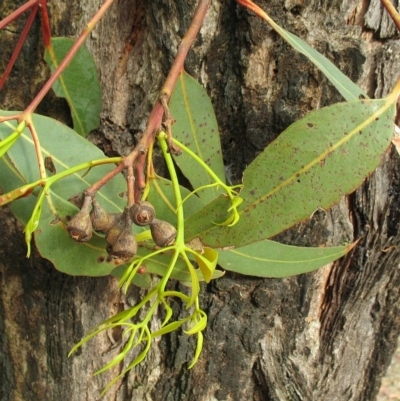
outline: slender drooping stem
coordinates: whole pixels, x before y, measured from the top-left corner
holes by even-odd
[[[33,112],[44,97],[51,88],[55,82],[71,61],[74,56],[97,24],[114,1],[115,0],[105,0],[103,4],[99,10],[89,22],[86,27],[61,62],[52,75],[39,92],[24,112],[24,114],[34,113]]]
[[[160,92],[159,98],[156,102],[152,110],[145,130],[138,144],[129,155],[123,158],[123,162],[107,175],[87,189],[86,193],[94,194],[97,191],[112,178],[129,166],[135,166],[137,163],[142,165],[143,171],[145,167],[142,156],[146,154],[148,149],[155,139],[155,134],[160,131],[165,113],[167,113],[167,118],[169,118],[169,112],[167,107],[167,103],[172,93],[179,75],[183,69],[183,65],[189,50],[198,33],[203,22],[208,8],[210,4],[210,0],[199,0],[193,19],[178,49],[178,52],[165,82]],[[135,180],[135,184],[135,198],[139,199],[138,194],[142,189],[142,179]],[[139,175],[136,168],[135,176]]]
[[[175,59],[165,82],[160,92],[160,103],[162,104],[165,114],[165,119],[164,126],[165,126],[168,139],[168,143],[170,150],[179,155],[180,151],[172,142],[172,136],[171,127],[174,121],[169,111],[168,104],[177,80],[184,67],[184,62],[191,47],[204,21],[211,0],[200,0],[189,28],[185,34],[181,42]]]
[[[20,36],[16,45],[6,68],[3,74],[0,78],[0,89],[2,88],[14,65],[19,55],[26,38],[31,27],[35,17],[38,9],[38,5],[34,5],[29,16],[24,28]]]
[[[392,4],[390,0],[381,0],[381,2],[385,8],[389,15],[390,15],[398,30],[399,32],[400,30],[400,16],[393,4]]]

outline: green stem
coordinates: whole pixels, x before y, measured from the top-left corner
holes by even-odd
[[[22,133],[26,126],[26,125],[25,121],[22,121],[15,129],[13,132],[4,139],[0,141],[0,157],[1,157],[11,148],[18,138]]]
[[[172,157],[168,149],[167,138],[167,134],[162,131],[158,135],[158,140],[164,156],[171,179],[172,185],[174,191],[177,210],[177,234],[176,241],[177,249],[181,250],[184,246],[184,214],[181,195],[178,178],[176,172],[172,158]]]
[[[189,155],[199,163],[215,181],[225,188],[227,188],[227,186],[215,173],[199,156],[190,149],[180,142],[174,138],[173,137],[173,142]],[[228,189],[227,192],[229,192]]]
[[[50,186],[61,179],[78,172],[82,170],[87,170],[93,167],[105,164],[111,164],[120,163],[122,158],[120,157],[115,157],[113,158],[109,158],[99,159],[83,163],[56,174],[50,177],[42,178],[32,183],[23,186],[16,189],[5,194],[0,196],[0,207],[31,192],[36,186]]]

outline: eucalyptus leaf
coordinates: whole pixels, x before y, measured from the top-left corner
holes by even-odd
[[[113,169],[114,165],[106,164],[91,168],[88,172],[84,170],[69,176],[52,185],[41,206],[41,216],[37,229],[34,234],[37,247],[42,256],[52,261],[57,269],[68,274],[76,275],[99,276],[109,274],[116,266],[116,262],[107,258],[104,238],[94,234],[90,242],[78,245],[69,236],[66,230],[67,219],[79,210],[71,203],[66,200],[73,195],[81,192]],[[33,115],[32,120],[40,140],[42,157],[51,156],[58,174],[76,165],[92,160],[106,158],[99,149],[66,126],[50,118],[37,115]],[[39,179],[36,156],[31,135],[26,128],[16,143],[0,161],[0,186],[4,192],[8,192],[22,185]],[[127,201],[117,195],[126,189],[126,183],[122,175],[118,175],[101,188],[96,197],[109,213],[121,212]],[[26,224],[30,219],[41,188],[37,188],[27,197],[19,199],[11,203],[11,210],[22,223]],[[10,122],[0,124],[0,138],[4,138],[16,129]]]
[[[221,222],[224,209],[222,199],[215,200],[186,221],[186,236],[188,241],[199,236],[205,246],[211,247],[242,246],[272,237],[298,222],[306,219],[318,208],[327,209],[340,200],[340,197],[355,190],[362,182],[379,164],[383,153],[390,143],[394,127],[393,121],[395,109],[392,98],[379,100],[363,100],[341,103],[315,111],[293,124],[265,149],[249,166],[245,171],[243,181],[244,187],[240,194],[244,201],[239,210],[240,220],[236,225],[230,228],[213,224]]]
[[[100,120],[100,114],[102,107],[101,89],[97,71],[93,58],[85,47],[80,47],[72,60],[64,71],[53,85],[53,89],[57,96],[66,99],[70,107],[75,131],[84,137],[91,131],[99,126]],[[45,50],[45,60],[53,72],[64,58],[75,42],[75,39],[63,37],[51,38],[51,46]]]
[[[189,148],[207,164],[222,181],[225,182],[225,172],[224,168],[218,127],[215,115],[211,101],[203,87],[195,80],[186,73],[182,73],[177,82],[169,105],[171,113],[176,122],[172,127],[173,136]],[[189,181],[194,189],[204,186],[215,182],[202,167],[190,156],[183,152],[181,155],[174,158],[176,163],[182,172]],[[220,188],[215,187],[203,190],[196,192],[200,198],[207,203],[216,197],[222,192]]]
[[[263,240],[246,246],[233,249],[221,250],[219,252],[218,264],[224,269],[251,276],[277,278],[291,276],[309,272],[317,269],[342,257],[355,246],[355,243],[346,246],[309,248],[304,247],[290,246],[267,240]]]
[[[89,162],[94,160],[107,159],[103,152],[94,145],[80,136],[76,132],[65,125],[49,117],[33,114],[32,119],[40,141],[42,157],[50,157],[58,174],[80,164]],[[3,183],[3,173],[0,177],[0,185],[3,186],[3,192],[7,192],[21,185],[37,181],[40,177],[37,165],[37,159],[32,138],[29,131],[26,127],[18,140],[7,154],[14,168],[18,171],[24,182],[19,179],[13,185],[13,178],[7,183]],[[72,174],[53,184],[51,189],[60,196],[67,199],[73,195],[81,192],[100,179],[114,168],[114,164],[104,164]],[[98,199],[108,212],[121,212],[127,201],[117,195],[127,189],[123,176],[119,174],[106,184],[98,193]],[[7,137],[16,127],[10,122],[0,123],[0,139]],[[1,115],[15,114],[19,112],[8,112],[0,111]]]
[[[324,56],[304,41],[295,35],[287,31],[273,21],[271,17],[257,5],[251,2],[243,2],[238,1],[255,12],[258,16],[262,18],[290,45],[299,52],[307,57],[316,67],[320,69],[323,73],[341,94],[346,100],[357,100],[363,98],[368,98],[367,94],[344,74],[330,61]]]
[[[297,36],[285,30],[274,22],[272,25],[276,32],[294,48],[299,52],[307,57],[326,77],[346,100],[357,100],[362,98],[367,99],[368,95],[357,85],[353,82],[344,74],[330,61],[323,55]]]

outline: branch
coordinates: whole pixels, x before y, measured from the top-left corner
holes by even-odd
[[[66,68],[76,53],[83,44],[96,25],[103,16],[107,10],[112,4],[114,0],[105,0],[103,4],[99,10],[88,24],[86,28],[79,37],[69,51],[52,75],[34,99],[24,112],[24,115],[28,114],[33,113],[36,108],[41,101],[50,89],[61,74]]]
[[[160,131],[163,120],[164,114],[170,119],[167,103],[170,98],[180,73],[183,69],[184,62],[187,56],[189,50],[201,27],[211,0],[200,0],[190,25],[181,42],[177,54],[164,84],[160,92],[159,98],[153,107],[145,130],[138,144],[128,156],[124,157],[122,163],[107,175],[87,189],[85,193],[93,196],[96,192],[112,178],[123,170],[135,165],[139,157],[146,154],[148,149],[155,139],[155,134]],[[140,173],[135,168],[135,176],[139,178],[135,182],[135,199],[139,199],[138,195],[142,188],[142,179],[140,178],[144,172]],[[142,166],[142,170],[144,170],[144,161],[142,157],[138,163]]]

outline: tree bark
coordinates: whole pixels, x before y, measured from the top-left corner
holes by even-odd
[[[199,361],[191,371],[186,368],[192,357],[193,342],[180,332],[165,336],[154,343],[146,360],[106,394],[103,400],[261,400],[374,400],[378,391],[381,378],[390,362],[400,330],[399,208],[400,172],[397,153],[390,149],[383,157],[381,166],[358,189],[330,211],[317,211],[312,219],[279,236],[280,241],[301,245],[330,245],[361,238],[355,250],[339,261],[312,273],[284,279],[260,279],[228,273],[222,278],[202,287],[201,303],[208,316],[203,352]],[[67,358],[68,351],[90,329],[116,312],[136,302],[143,292],[135,288],[125,297],[118,291],[116,280],[110,277],[96,278],[71,277],[58,272],[36,253],[27,260],[22,228],[5,207],[1,211],[0,258],[0,400],[98,400],[101,389],[123,368],[122,364],[101,375],[93,377],[93,373],[119,352],[122,332],[117,331],[98,336],[71,358]],[[220,128],[225,160],[233,180],[239,180],[243,170],[264,147],[289,125],[310,111],[341,100],[340,96],[317,69],[288,45],[263,22],[231,0],[213,0],[205,23],[185,65],[187,71],[202,83],[212,98]],[[180,40],[189,24],[196,4],[195,0],[118,0],[86,42],[98,65],[103,91],[103,109],[100,128],[90,136],[107,154],[127,154],[144,128],[150,111],[168,71]],[[397,32],[377,1],[259,0],[258,4],[282,26],[305,40],[329,58],[372,97],[382,97],[390,91],[398,75],[400,46]],[[42,60],[43,49],[39,21],[34,26],[15,69],[0,95],[0,107],[7,109],[24,109],[49,74]],[[101,4],[100,0],[49,3],[53,36],[76,36]],[[0,34],[2,72],[23,25],[18,21]],[[50,93],[37,111],[71,123],[65,103]],[[0,10],[1,19],[24,1],[3,0]],[[180,314],[181,305],[175,305],[175,313]]]

